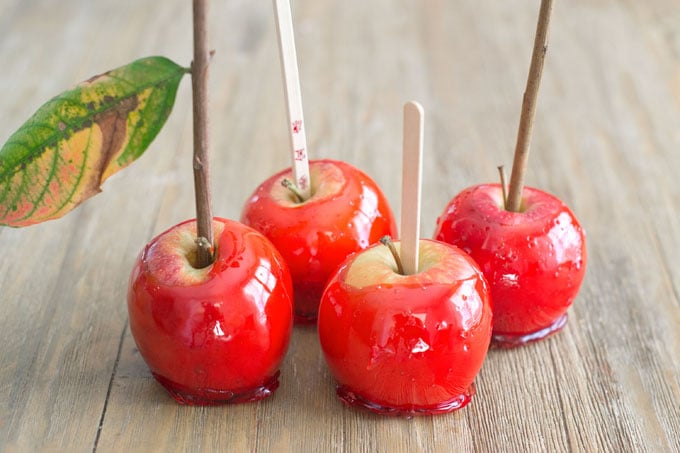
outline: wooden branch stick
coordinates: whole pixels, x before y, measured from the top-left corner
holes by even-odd
[[[549,25],[552,8],[554,0],[542,0],[541,2],[533,50],[527,83],[523,98],[523,102],[513,163],[511,174],[506,207],[507,211],[519,212],[521,208],[521,201],[531,141],[532,132],[536,109],[536,102],[546,55]]]
[[[405,275],[418,273],[418,264],[420,229],[420,218],[423,142],[424,113],[421,105],[412,101],[405,104],[404,110],[402,182],[401,229],[401,259]]]
[[[210,55],[208,47],[207,16],[207,0],[193,0],[194,56],[192,65],[193,121],[194,151],[193,160],[195,195],[197,222],[197,251],[196,268],[203,268],[213,263],[213,240],[212,215],[210,181],[210,167],[208,149],[208,96],[207,92],[208,78],[208,70]]]
[[[308,155],[302,105],[301,93],[291,11],[289,0],[273,0],[281,64],[284,86],[285,100],[287,108],[288,126],[292,167],[294,182],[304,201],[311,197],[311,190]]]

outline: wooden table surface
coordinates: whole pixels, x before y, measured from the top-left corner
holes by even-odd
[[[136,349],[128,327],[125,287],[137,253],[153,235],[193,215],[190,82],[183,80],[169,121],[141,160],[106,182],[103,192],[60,220],[21,229],[0,228],[0,451],[521,451],[680,451],[680,17],[677,0],[573,0],[555,2],[547,62],[541,88],[527,183],[557,195],[573,208],[588,234],[589,259],[586,278],[564,331],[549,340],[515,350],[491,350],[476,381],[478,393],[469,406],[450,415],[409,419],[384,418],[346,408],[338,401],[313,328],[296,328],[282,371],[282,385],[272,398],[255,404],[202,408],[177,406],[152,377]],[[496,165],[511,163],[539,0],[474,1],[298,0],[292,2],[310,154],[348,161],[375,177],[399,215],[402,103],[418,99],[426,110],[422,231],[428,237],[447,200],[466,186],[497,180]],[[191,59],[191,2],[178,0],[0,0],[0,139],[4,142],[43,102],[80,81],[143,56],[161,54],[187,66]],[[243,201],[262,180],[288,165],[285,112],[271,1],[228,0],[212,3],[211,134],[215,214],[238,219]]]

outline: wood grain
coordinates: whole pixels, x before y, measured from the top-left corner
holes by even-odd
[[[182,82],[171,118],[143,158],[105,183],[103,192],[62,219],[23,229],[0,229],[0,451],[519,451],[680,451],[680,185],[676,184],[680,161],[680,11],[675,0],[621,1],[572,0],[555,3],[551,25],[550,56],[545,64],[526,183],[557,195],[571,206],[588,232],[589,261],[586,278],[565,330],[549,340],[517,350],[491,351],[477,380],[478,393],[469,407],[449,415],[406,420],[380,417],[344,408],[334,395],[334,384],[324,363],[314,329],[297,327],[282,372],[282,385],[273,398],[256,404],[195,409],[176,405],[154,381],[136,349],[127,327],[126,288],[131,265],[144,244],[163,230],[193,215],[190,85]],[[344,159],[374,176],[399,214],[402,103],[417,99],[426,110],[422,235],[428,237],[446,202],[466,185],[497,180],[496,165],[510,164],[539,3],[516,0],[493,2],[431,0],[426,2],[296,0],[292,3],[310,157]],[[164,55],[186,66],[191,60],[191,2],[138,0],[96,1],[0,0],[0,93],[0,140],[7,138],[41,103],[83,79],[143,56]],[[262,180],[289,165],[286,120],[271,2],[211,2],[211,42],[216,51],[211,65],[210,94],[213,200],[215,215],[238,219],[242,203]]]

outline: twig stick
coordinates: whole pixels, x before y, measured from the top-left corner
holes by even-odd
[[[193,0],[194,56],[192,66],[193,118],[194,152],[193,161],[196,209],[197,219],[197,247],[198,245],[196,267],[201,268],[208,266],[213,262],[213,237],[210,180],[210,167],[208,151],[208,96],[207,92],[208,78],[208,69],[210,56],[208,46],[207,17],[207,0]]]
[[[309,198],[311,193],[308,156],[299,77],[291,10],[289,0],[273,0],[284,87],[285,98],[287,109],[291,157],[294,182],[302,196],[303,201]]]
[[[542,0],[541,2],[533,50],[527,83],[523,98],[523,102],[514,157],[506,206],[507,211],[519,212],[521,206],[521,201],[527,164],[531,142],[531,138],[536,108],[536,102],[546,55],[549,25],[552,8],[553,0]]]
[[[420,231],[420,216],[421,194],[424,112],[421,105],[412,101],[405,104],[404,109],[402,182],[401,229],[401,257],[405,275],[418,273],[418,262]]]

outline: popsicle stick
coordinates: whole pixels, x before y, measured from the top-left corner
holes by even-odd
[[[531,138],[536,108],[536,102],[542,74],[547,48],[548,32],[553,0],[542,0],[541,2],[533,50],[527,83],[524,95],[516,145],[508,192],[506,207],[508,211],[518,212],[521,207],[521,201],[527,165],[531,142]]]
[[[292,167],[294,183],[304,200],[308,199],[311,193],[308,156],[298,69],[291,10],[289,0],[273,0],[281,64],[284,86],[285,100],[287,108],[288,124]]]
[[[404,275],[414,274],[418,272],[418,264],[420,229],[421,193],[424,115],[422,106],[416,102],[412,101],[405,104],[404,111],[402,181],[401,220],[401,257]]]

